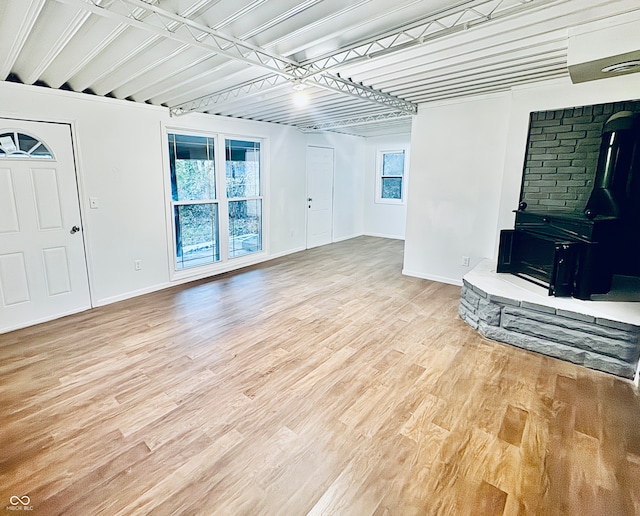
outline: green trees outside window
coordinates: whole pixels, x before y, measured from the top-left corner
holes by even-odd
[[[228,202],[229,222],[229,257],[233,258],[262,250],[262,208],[260,166],[260,142],[233,140],[226,140],[225,146],[226,188]]]
[[[173,214],[176,270],[211,264],[220,261],[223,254],[230,258],[235,258],[262,250],[262,212],[260,142],[237,140],[225,140],[225,177],[219,177],[216,173],[216,140],[212,137],[169,133],[168,137],[171,186],[171,201]],[[228,239],[220,239],[220,228],[228,229]],[[221,218],[226,213],[228,223],[221,225]]]

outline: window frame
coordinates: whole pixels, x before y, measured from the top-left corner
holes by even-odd
[[[398,148],[380,149],[377,152],[376,167],[376,177],[375,202],[381,204],[392,204],[401,205],[405,204],[408,163],[408,149],[405,147],[396,147]],[[402,153],[404,157],[403,164],[403,173],[401,176],[391,175],[383,175],[384,156],[387,154],[398,154]],[[401,198],[397,199],[387,198],[382,198],[383,188],[383,178],[401,178]]]
[[[198,134],[182,131],[181,132],[168,130],[166,133],[165,142],[168,157],[167,164],[168,180],[170,192],[168,201],[171,218],[172,251],[173,269],[176,272],[181,273],[185,271],[214,265],[220,262],[222,257],[221,252],[220,205],[219,191],[220,181],[220,173],[217,160],[217,136],[202,134]],[[169,135],[200,137],[198,138],[209,138],[213,140],[214,185],[215,193],[214,198],[202,199],[175,200],[173,197],[173,180],[171,170],[171,166],[169,148]],[[177,235],[175,219],[175,209],[179,206],[190,206],[207,204],[215,206],[217,211],[216,215],[218,226],[214,228],[217,233],[217,259],[214,258],[211,262],[200,265],[178,268],[179,259],[176,252],[177,248]]]
[[[233,202],[252,201],[256,200],[260,201],[261,209],[260,220],[261,218],[260,249],[257,251],[236,256],[231,256],[231,246],[229,242],[226,251],[226,255],[229,260],[235,261],[248,255],[259,253],[264,250],[264,203],[263,168],[263,142],[259,139],[244,137],[239,137],[225,136],[224,145],[225,154],[224,157],[224,166],[225,197],[227,208],[227,217],[226,221],[227,225],[226,236],[230,240],[229,222],[230,224],[229,211],[229,204]],[[259,143],[259,170],[258,175],[259,185],[259,190],[258,195],[245,196],[239,197],[229,197],[227,192],[226,169],[226,154],[228,141],[239,141],[255,143]]]
[[[162,124],[163,176],[165,195],[165,211],[169,275],[171,281],[190,280],[212,276],[264,261],[265,257],[269,255],[268,244],[269,240],[268,235],[269,152],[269,140],[267,136],[261,136],[209,131]],[[219,260],[202,265],[179,269],[177,267],[175,222],[174,215],[174,203],[182,204],[182,201],[173,201],[172,184],[169,151],[169,134],[214,138],[214,156],[216,199],[218,210],[218,232]],[[261,250],[233,258],[229,258],[229,200],[239,200],[235,198],[227,198],[226,169],[226,154],[225,144],[227,140],[257,141],[260,145],[260,197],[262,206],[261,227]],[[189,205],[200,201],[189,201]]]
[[[11,139],[12,145],[16,148],[12,151],[7,151],[0,141],[0,160],[56,161],[56,157],[48,145],[44,141],[30,133],[23,130],[6,129],[0,131],[0,137],[4,139],[7,137]],[[23,140],[20,136],[26,137],[31,139],[36,143],[27,150],[21,149]],[[36,153],[37,149],[42,149],[46,152],[44,154]]]

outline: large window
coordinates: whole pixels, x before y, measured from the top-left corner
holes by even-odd
[[[393,151],[380,151],[378,158],[377,189],[377,196],[377,202],[402,203],[404,199],[405,159],[405,150],[395,150]]]
[[[260,162],[260,142],[233,140],[226,140],[225,164],[226,168],[226,192],[228,201],[229,223],[229,257],[234,258],[258,251],[262,249],[262,208]]]
[[[258,252],[263,249],[263,207],[260,142],[236,139],[225,139],[208,136],[178,134],[170,133],[168,137],[171,186],[171,202],[175,266],[176,270],[209,265]],[[224,174],[217,173],[216,162],[226,170]]]
[[[174,226],[176,269],[180,269],[213,263],[220,259],[219,227],[219,203],[216,197],[216,186],[214,148],[214,139],[210,137],[169,134],[169,150]]]

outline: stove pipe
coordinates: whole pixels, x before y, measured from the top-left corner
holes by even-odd
[[[587,217],[592,219],[599,215],[623,218],[638,218],[638,210],[634,205],[638,204],[637,194],[640,193],[640,130],[640,117],[630,111],[621,111],[613,115],[606,121],[603,130],[599,156],[593,189],[585,208],[584,212]]]

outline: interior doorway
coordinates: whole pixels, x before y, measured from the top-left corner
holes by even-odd
[[[333,211],[334,158],[334,149],[326,147],[308,146],[306,162],[307,170],[307,238],[306,247],[310,248],[332,243]]]

